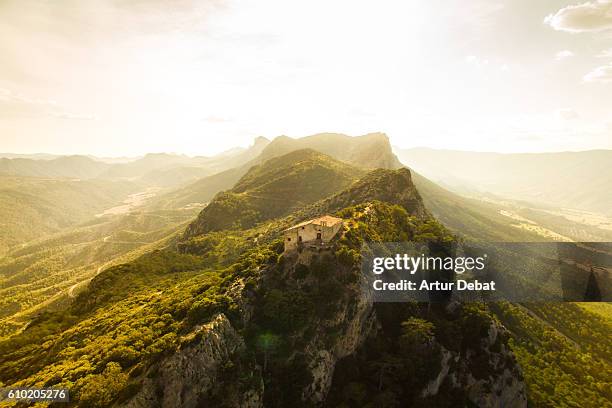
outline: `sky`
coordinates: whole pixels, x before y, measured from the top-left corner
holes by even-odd
[[[385,132],[396,147],[420,146],[474,151],[533,152],[612,148],[612,0],[577,1],[527,0],[500,1],[494,0],[350,1],[224,0],[103,0],[1,0],[0,5],[0,152],[130,156],[159,151],[200,155],[214,154],[236,146],[248,146],[256,136],[303,136],[320,132],[337,132],[356,135],[377,131]]]

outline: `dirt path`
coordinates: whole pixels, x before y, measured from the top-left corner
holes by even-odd
[[[74,291],[78,285],[84,284],[90,281],[94,278],[93,277],[82,281],[78,282],[73,285],[68,289],[67,293],[70,298],[75,298]],[[97,268],[96,273],[94,277],[96,276],[101,272],[104,267],[104,265]]]

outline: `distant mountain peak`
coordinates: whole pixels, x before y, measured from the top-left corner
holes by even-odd
[[[364,168],[389,168],[393,169],[403,167],[392,151],[388,136],[380,131],[359,136],[350,136],[338,133],[321,133],[295,139],[284,135],[275,138],[264,148],[260,159],[264,160],[285,154],[291,151],[308,148],[321,152],[342,161]]]
[[[256,136],[254,140],[252,145],[253,147],[257,147],[262,145],[266,145],[271,142],[270,141],[269,139],[263,136]]]
[[[186,155],[182,154],[172,153],[161,152],[157,153],[148,153],[143,157],[148,159],[155,158],[183,158],[187,157]]]

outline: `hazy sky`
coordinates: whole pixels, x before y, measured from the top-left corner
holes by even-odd
[[[282,134],[300,136],[325,131],[361,134],[373,131],[385,131],[395,145],[495,151],[549,151],[612,148],[612,0],[581,2],[539,0],[312,1],[253,1],[0,0],[0,152],[86,153],[117,156],[161,151],[206,154],[249,143],[257,134],[272,137]]]

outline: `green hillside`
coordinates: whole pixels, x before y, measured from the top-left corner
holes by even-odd
[[[362,175],[364,171],[345,164],[313,150],[298,150],[283,156],[271,159],[262,164],[252,167],[231,190],[219,193],[201,213],[196,221],[187,229],[186,236],[193,236],[224,229],[239,228],[249,228],[263,221],[279,217],[300,209],[314,202],[331,195],[345,188]]]
[[[98,176],[108,169],[112,165],[83,156],[62,156],[48,160],[39,159],[13,158],[15,159],[0,158],[0,175],[27,177],[54,178],[76,178],[83,179],[94,178]]]
[[[263,222],[256,230],[269,232],[262,241],[252,242],[239,253],[219,253],[216,259],[210,253],[226,246],[220,244],[201,255],[174,252],[171,248],[150,252],[132,261],[103,270],[67,309],[41,314],[21,333],[0,343],[0,381],[8,385],[26,384],[70,387],[72,401],[79,406],[107,406],[115,402],[126,402],[148,389],[145,385],[153,367],[195,346],[227,317],[248,346],[235,352],[219,368],[215,365],[198,373],[218,376],[208,390],[186,385],[189,392],[199,393],[202,403],[214,406],[220,396],[236,398],[259,381],[265,384],[265,405],[281,406],[291,401],[300,404],[300,392],[312,379],[305,362],[310,348],[329,350],[340,347],[349,327],[370,314],[372,305],[357,306],[359,250],[363,241],[414,240],[447,240],[453,238],[415,204],[418,199],[407,170],[375,170],[350,187],[306,208],[306,213],[324,209],[345,218],[344,236],[337,241],[333,252],[310,266],[294,269],[289,259],[283,256],[276,226],[290,223],[304,214]],[[275,168],[257,167],[239,185],[242,192],[276,184],[266,176],[288,165],[295,170],[294,178],[306,174],[332,171],[336,178],[319,179],[319,188],[335,192],[338,176],[344,174],[348,183],[351,168],[317,153],[306,151],[275,160]],[[442,311],[412,310],[407,305],[398,317],[385,323],[391,327],[400,327],[404,319],[416,315],[436,321],[436,341],[430,356],[439,356],[442,345],[449,345],[457,326],[447,325],[449,317]],[[234,234],[248,238],[254,231],[239,229],[218,234],[212,231],[197,238],[233,242]],[[465,310],[465,318],[477,324],[491,325],[490,317]],[[434,376],[438,368],[434,365],[416,379],[415,388],[422,387]],[[282,342],[278,348],[263,349],[256,345],[263,339]],[[403,348],[401,359],[416,355],[417,349]],[[219,334],[216,341],[231,341],[231,333]],[[312,393],[302,405],[308,405],[318,397]],[[407,397],[419,399],[418,395],[408,391]],[[180,370],[172,373],[182,376],[187,372]],[[165,385],[162,381],[159,392],[163,394]],[[44,337],[46,346],[38,346]],[[302,358],[292,358],[296,351]],[[275,275],[278,279],[261,279]],[[257,197],[246,197],[256,202]]]
[[[609,340],[612,324],[609,311],[603,316],[591,312],[589,307],[581,307],[581,304],[569,303],[512,304],[501,303],[491,305],[497,315],[512,334],[511,346],[523,370],[528,388],[530,401],[533,406],[552,407],[560,406],[601,407],[611,407],[612,395],[612,385],[610,381],[612,374],[612,351]]]
[[[251,149],[224,162],[230,163],[236,166],[232,168],[225,167],[222,171],[206,177],[157,198],[150,204],[154,208],[178,208],[194,204],[203,204],[209,202],[218,192],[231,189],[253,166],[297,150],[312,149],[359,168],[398,168],[402,166],[393,154],[387,136],[381,133],[377,133],[354,137],[341,134],[326,134],[314,135],[298,139],[293,139],[285,136],[277,137],[270,142],[266,140],[257,140]],[[234,160],[240,157],[244,160]]]
[[[88,281],[98,273],[113,264],[127,261],[161,246],[166,246],[172,237],[180,233],[195,214],[194,210],[178,211],[138,212],[112,217],[104,217],[66,231],[28,242],[25,246],[15,248],[0,259],[0,337],[16,332],[35,316],[45,310],[63,309],[70,303],[72,298],[85,288]]]
[[[608,309],[597,309],[599,313],[593,315],[591,303],[582,308],[572,303],[530,303],[524,304],[492,304],[492,310],[510,331],[512,338],[511,346],[524,373],[530,402],[535,406],[578,406],[591,407],[608,406],[612,396],[612,387],[609,381],[612,368],[612,351],[607,340],[612,326],[612,315]],[[484,242],[494,250],[495,242],[513,241],[518,242],[541,241],[545,238],[511,226],[512,220],[499,214],[499,206],[461,197],[438,186],[420,175],[413,173],[413,178],[427,208],[446,226],[469,239]],[[517,248],[522,248],[514,259],[522,259],[531,248],[528,244]],[[518,285],[533,285],[525,280],[525,276],[520,275],[513,281]],[[540,220],[532,213],[523,212],[524,216]],[[528,269],[536,269],[538,265],[531,265]],[[584,228],[580,228],[579,233],[584,234]],[[512,267],[505,273],[512,274]],[[558,220],[553,227],[558,228]],[[533,290],[523,286],[523,290]],[[567,231],[571,234],[576,228]],[[571,224],[566,221],[562,225]]]
[[[492,242],[511,242],[542,241],[541,237],[532,233],[513,227],[512,220],[500,214],[498,206],[473,199],[466,198],[445,189],[419,174],[413,171],[413,179],[427,209],[433,213],[444,225],[458,233],[473,239]]]
[[[215,195],[221,191],[230,189],[246,172],[243,166],[230,169],[203,178],[185,186],[176,189],[158,197],[152,201],[149,207],[155,209],[165,209],[180,208],[195,205],[201,206],[209,202]]]
[[[137,191],[138,186],[129,182],[116,182],[97,180],[75,180],[40,178],[10,177],[0,177],[0,254],[8,248],[76,225],[88,220],[106,209],[120,204],[131,193]]]

